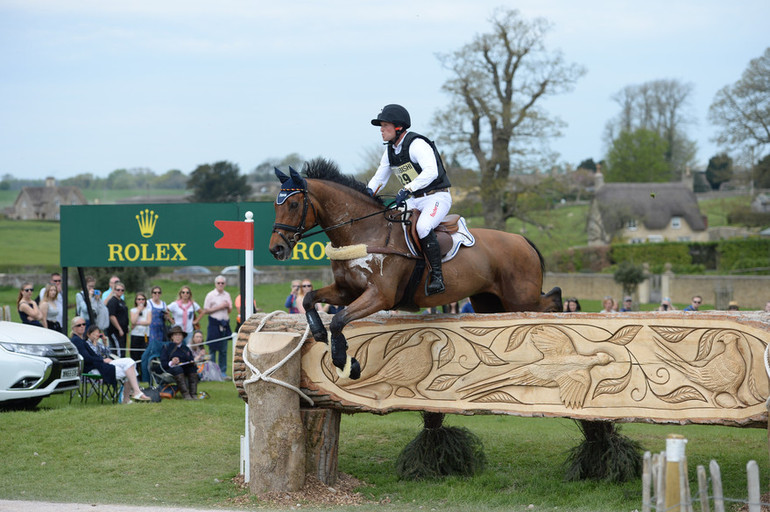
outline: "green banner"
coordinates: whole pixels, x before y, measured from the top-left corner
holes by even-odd
[[[62,267],[188,266],[195,265],[212,266],[245,265],[243,250],[214,248],[214,243],[222,237],[222,232],[213,225],[216,220],[244,221],[246,212],[252,211],[254,223],[254,266],[287,265],[293,266],[328,265],[325,249],[328,239],[323,233],[296,245],[292,258],[284,262],[276,261],[268,250],[274,219],[274,207],[272,202],[246,202],[242,203],[200,203],[61,206],[60,258]]]

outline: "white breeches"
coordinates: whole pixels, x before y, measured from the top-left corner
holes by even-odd
[[[438,226],[450,210],[452,203],[452,198],[450,192],[438,192],[433,194],[424,196],[419,198],[411,197],[407,200],[407,208],[412,209],[417,209],[422,212],[419,218],[416,226],[416,230],[419,237],[421,239],[428,235],[431,230]]]
[[[116,378],[119,380],[123,380],[126,376],[126,372],[129,368],[134,367],[136,363],[133,359],[129,358],[120,358],[113,360],[110,364],[116,367]]]

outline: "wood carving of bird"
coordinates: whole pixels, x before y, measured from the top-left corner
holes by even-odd
[[[746,376],[747,364],[740,350],[739,343],[741,336],[736,331],[726,330],[715,339],[715,345],[709,358],[698,361],[689,362],[661,343],[657,344],[666,354],[657,353],[658,357],[681,372],[691,381],[712,392],[715,403],[724,407],[746,406],[745,402],[739,398],[738,391]],[[718,350],[721,344],[722,350]]]
[[[591,384],[591,368],[608,364],[615,359],[605,351],[587,355],[579,354],[569,336],[559,328],[551,326],[539,326],[532,329],[530,336],[533,345],[542,356],[537,360],[504,373],[494,380],[460,389],[460,392],[468,392],[463,398],[476,396],[511,385],[558,388],[561,401],[568,408],[582,408]]]
[[[417,384],[429,375],[433,367],[433,347],[436,342],[444,340],[434,332],[429,330],[419,334],[419,342],[411,344],[395,351],[384,359],[380,367],[372,374],[357,381],[352,381],[342,386],[345,390],[360,392],[367,390],[364,394],[372,398],[381,399],[387,398],[392,392],[401,397],[411,398],[417,388]]]

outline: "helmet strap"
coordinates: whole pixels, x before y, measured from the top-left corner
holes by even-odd
[[[395,130],[395,134],[394,138],[388,141],[384,142],[383,141],[383,145],[392,145],[394,146],[401,140],[402,136],[406,130],[404,127],[396,127]]]

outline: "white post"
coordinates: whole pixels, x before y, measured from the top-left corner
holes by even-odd
[[[242,299],[245,300],[245,317],[242,322],[247,321],[253,313],[253,297],[254,289],[253,276],[254,274],[253,269],[254,265],[253,258],[253,246],[250,250],[245,250],[245,297]],[[245,405],[245,420],[244,449],[242,454],[242,458],[244,463],[244,482],[249,484],[250,478],[250,446],[249,423],[249,407],[247,402]],[[250,210],[245,213],[245,222],[253,224],[253,214]],[[235,354],[235,338],[233,338],[233,348],[232,353]]]

